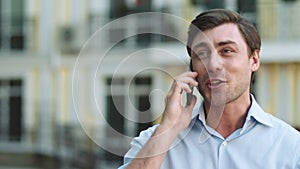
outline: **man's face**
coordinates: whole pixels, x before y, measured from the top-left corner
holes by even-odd
[[[198,34],[195,38],[192,44],[192,53],[191,57],[194,71],[198,72],[197,81],[199,82],[198,89],[202,96],[204,97],[205,101],[213,105],[217,105],[229,103],[237,99],[243,95],[249,97],[249,93],[251,74],[259,68],[259,51],[257,50],[250,56],[247,45],[240,32],[236,24],[229,23],[227,24],[223,24],[217,27],[210,29]]]

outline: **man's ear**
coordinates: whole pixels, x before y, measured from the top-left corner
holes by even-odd
[[[250,64],[252,72],[253,72],[257,71],[260,66],[260,50],[255,50],[252,54],[250,60]]]

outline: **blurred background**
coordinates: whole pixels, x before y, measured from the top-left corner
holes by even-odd
[[[80,87],[76,88],[77,98],[73,103],[72,84],[72,75],[74,66],[82,48],[89,38],[98,30],[111,21],[126,15],[141,12],[163,12],[178,16],[190,21],[200,12],[206,9],[219,8],[225,8],[235,10],[250,19],[257,27],[262,37],[261,68],[257,73],[252,89],[258,101],[266,111],[282,119],[296,128],[300,126],[300,0],[0,0],[0,169],[108,169],[115,168],[122,163],[122,155],[129,147],[129,143],[110,132],[108,126],[123,134],[131,137],[135,136],[142,130],[158,122],[162,107],[163,99],[163,94],[152,94],[155,89],[167,92],[172,81],[172,76],[187,70],[188,57],[185,50],[185,46],[176,39],[151,33],[145,34],[140,34],[126,38],[114,45],[101,69],[97,68],[99,61],[86,56],[87,52],[81,58],[80,66],[76,67],[76,71],[80,79],[76,82]],[[103,37],[96,42],[100,44],[95,51],[94,55],[104,52],[110,44],[134,31],[142,29],[150,32],[154,30],[171,32],[176,37],[186,37],[187,25],[178,24],[159,18],[142,18],[143,22],[133,18],[130,23],[124,23],[106,30]],[[114,72],[123,59],[136,51],[142,51],[134,62],[116,76]],[[182,60],[164,56],[163,52],[148,52],[144,49],[160,47],[166,51],[170,51],[182,56]],[[91,138],[97,138],[122,153],[117,155],[101,146],[101,142],[96,142]],[[133,75],[133,69],[150,66],[165,70],[166,71],[149,70]],[[93,84],[99,85],[99,90],[93,90]],[[98,119],[99,112],[103,115],[104,119]],[[136,122],[123,117],[134,117]],[[94,102],[95,97],[99,106],[98,108]],[[92,48],[88,54],[93,55]]]

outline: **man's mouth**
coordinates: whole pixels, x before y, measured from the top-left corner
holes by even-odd
[[[228,82],[224,81],[226,80],[218,79],[209,79],[206,83],[207,87],[210,89],[216,89],[221,87]]]

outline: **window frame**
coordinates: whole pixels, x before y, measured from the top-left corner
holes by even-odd
[[[0,112],[0,116],[2,120],[2,123],[0,120],[1,131],[2,129],[0,136],[0,142],[3,143],[20,143],[24,142],[25,134],[26,134],[24,129],[25,121],[24,107],[25,103],[25,79],[22,77],[1,77],[0,75],[0,82],[2,82],[2,85],[0,85],[0,101],[1,107],[7,107],[6,112],[1,109]],[[12,117],[10,113],[12,113],[11,110],[12,109],[14,105],[11,105],[11,99],[17,97],[15,96],[19,97],[20,101],[19,113],[20,119],[17,119],[20,124],[19,124],[20,129],[19,130],[20,134],[17,139],[11,138],[14,134],[10,135],[11,126],[12,119],[9,119]],[[16,80],[20,81],[20,85],[18,86],[14,86],[11,84],[12,80]],[[17,94],[16,92],[11,90],[13,87],[18,89]]]
[[[21,0],[0,0],[0,52],[22,51],[26,49],[26,44],[25,25],[25,2],[27,1]],[[17,5],[13,3],[20,3],[20,8],[18,9],[14,9]]]

